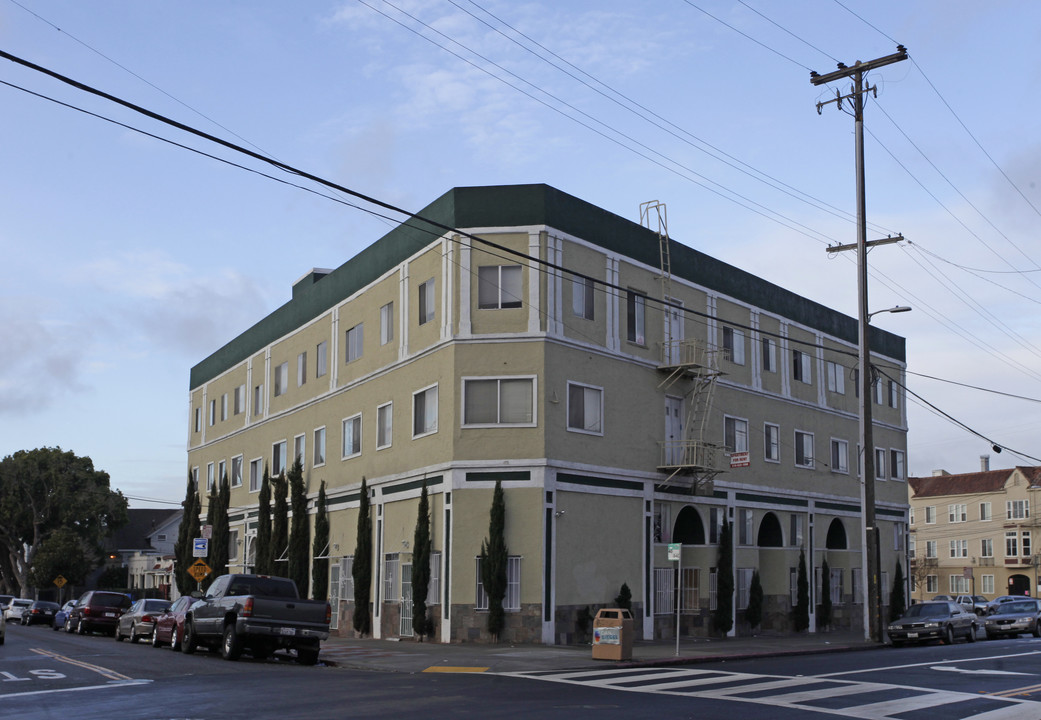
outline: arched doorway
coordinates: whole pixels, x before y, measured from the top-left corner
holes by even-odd
[[[826,548],[830,550],[844,550],[848,549],[848,544],[846,532],[843,524],[841,520],[837,518],[833,520],[829,526],[826,538]]]
[[[1008,582],[1008,595],[1031,595],[1030,589],[1031,585],[1030,579],[1027,575],[1019,574],[1014,574],[1009,577]]]
[[[682,508],[678,515],[674,524],[672,540],[676,543],[691,545],[705,545],[705,535],[704,526],[699,514],[693,507],[688,505]]]
[[[760,523],[757,539],[757,545],[760,547],[783,547],[783,536],[779,520],[773,512],[767,512]]]

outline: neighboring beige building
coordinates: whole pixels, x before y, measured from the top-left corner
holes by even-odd
[[[397,227],[336,270],[311,270],[294,285],[291,300],[191,369],[189,464],[203,488],[225,473],[232,479],[232,568],[250,568],[260,479],[266,465],[276,474],[300,456],[312,502],[323,479],[329,498],[336,631],[348,634],[354,597],[350,579],[362,476],[370,486],[374,535],[374,633],[380,637],[409,636],[410,552],[422,484],[430,491],[435,555],[429,599],[442,642],[483,638],[485,602],[476,560],[488,529],[492,490],[497,479],[505,487],[509,554],[507,640],[563,643],[578,636],[585,610],[612,604],[624,582],[632,591],[638,637],[671,637],[675,631],[676,563],[668,559],[668,543],[681,543],[683,634],[707,635],[715,597],[718,532],[725,517],[734,524],[736,632],[749,632],[743,619],[752,571],[759,570],[765,593],[765,628],[788,629],[800,549],[818,577],[813,600],[819,601],[819,567],[828,559],[836,627],[862,626],[860,486],[857,473],[856,321],[659,234],[545,185],[454,188],[419,213],[439,225],[414,220]],[[883,372],[873,399],[878,462],[877,494],[883,570],[903,559],[907,508],[903,338],[874,329],[873,362]]]
[[[989,458],[983,455],[979,472],[952,475],[940,470],[931,477],[910,478],[911,500],[911,531],[909,545],[912,573],[912,598],[921,601],[939,594],[982,594],[989,600],[999,595],[1037,595],[1039,554],[1035,552],[1039,514],[1036,500],[1041,489],[1041,467],[1018,467],[1011,469],[989,470]]]

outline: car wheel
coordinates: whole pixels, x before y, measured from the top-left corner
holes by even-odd
[[[64,623],[64,631],[67,633],[72,633],[73,631],[71,623],[71,618],[67,617]]]
[[[181,649],[181,643],[177,626],[175,624],[171,632],[171,649],[176,651]]]
[[[129,638],[131,643],[137,643],[139,639],[138,630],[136,623],[131,625]]]
[[[944,642],[949,645],[953,645],[955,638],[953,627],[949,625],[945,627],[944,636]]]
[[[221,654],[224,659],[231,661],[237,660],[241,656],[242,648],[242,644],[239,638],[234,623],[226,625],[223,635],[221,647]]]
[[[1035,638],[1041,638],[1041,622],[1036,618],[1033,629],[1033,633],[1032,633]]]
[[[192,622],[186,621],[184,627],[184,635],[181,644],[181,651],[186,654],[191,654],[195,652],[198,646],[198,643]]]
[[[311,666],[315,665],[317,663],[319,655],[319,648],[297,648],[296,653],[297,662],[302,665]]]
[[[76,630],[77,634],[83,635],[87,634],[88,628],[81,618],[77,624]]]
[[[158,625],[154,625],[151,637],[151,644],[153,648],[157,648],[161,647],[161,641],[159,640],[158,629]]]
[[[969,629],[969,633],[967,637],[967,641],[971,643],[976,641],[977,639],[976,635],[977,631],[977,627],[974,622],[973,624],[971,624]]]
[[[124,636],[120,633],[119,626],[117,625],[114,632],[114,637],[117,642],[121,642],[124,638]]]

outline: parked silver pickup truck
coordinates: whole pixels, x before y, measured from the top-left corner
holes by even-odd
[[[186,612],[181,648],[186,653],[192,653],[201,645],[219,648],[224,659],[236,660],[245,649],[258,659],[266,658],[278,648],[294,649],[298,663],[312,665],[318,661],[320,642],[328,638],[331,607],[326,601],[300,599],[295,583],[288,578],[242,574],[218,576],[205,593],[192,593],[201,599]]]

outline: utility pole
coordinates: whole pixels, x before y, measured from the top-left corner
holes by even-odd
[[[839,62],[838,69],[823,76],[811,70],[811,83],[816,86],[849,77],[853,78],[854,82],[851,94],[844,96],[838,91],[834,100],[816,104],[819,115],[823,106],[835,102],[840,110],[844,100],[849,100],[854,110],[855,122],[857,241],[855,246],[847,245],[831,247],[828,252],[856,248],[858,256],[859,363],[859,414],[862,463],[861,488],[862,518],[861,539],[862,545],[865,599],[864,606],[864,623],[865,639],[883,642],[881,610],[882,604],[879,569],[880,561],[879,535],[875,517],[875,481],[873,434],[871,407],[870,331],[869,327],[867,251],[869,246],[900,241],[901,237],[868,242],[865,203],[863,128],[864,95],[867,90],[877,95],[877,87],[864,86],[863,74],[872,70],[907,59],[907,52],[903,45],[897,45],[897,53],[866,62],[857,61],[851,68]]]

